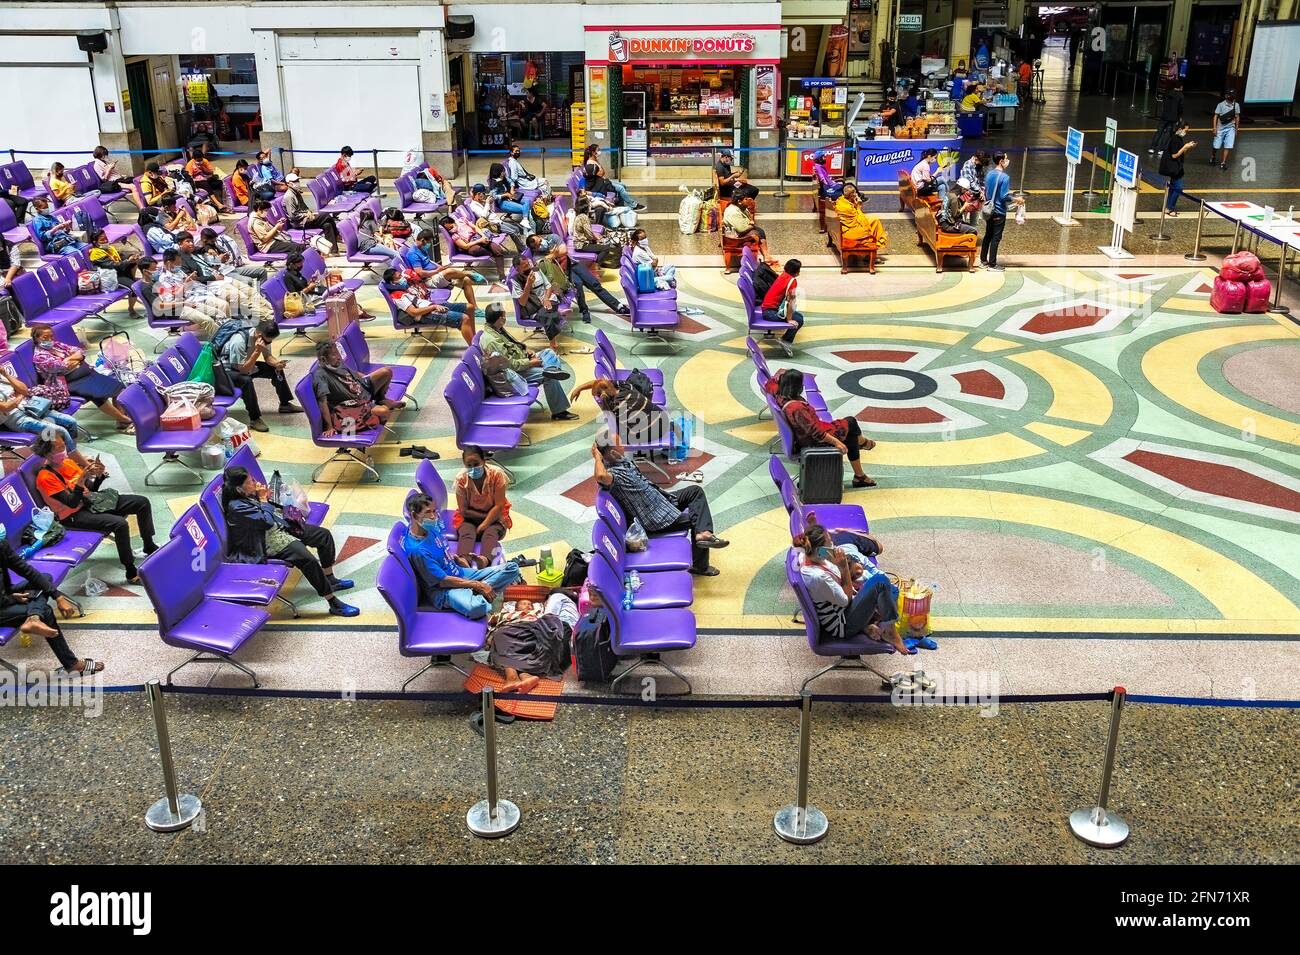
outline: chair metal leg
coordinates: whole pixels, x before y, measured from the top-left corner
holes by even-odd
[[[806,679],[801,686],[801,694],[812,682],[833,671],[840,670],[859,670],[872,673],[884,681],[889,682],[889,677],[872,668],[866,664],[861,656],[845,656],[839,658],[836,662],[822,668],[815,672]]]
[[[675,355],[682,349],[683,345],[679,342],[664,337],[656,331],[649,331],[643,339],[635,343],[629,350],[629,354],[636,354],[639,348],[652,344],[658,344],[666,346],[670,351],[671,354]]]
[[[441,349],[440,343],[424,334],[422,330],[418,327],[412,327],[410,331],[409,335],[403,336],[403,340],[397,347],[394,352],[395,357],[400,356],[403,351],[418,339],[433,348],[436,356],[440,353]]]
[[[670,484],[675,483],[675,479],[662,467],[654,460],[653,452],[643,456],[639,453],[634,456],[634,461],[638,466],[643,463],[647,464],[657,472],[662,478],[664,483]]]
[[[249,676],[255,689],[261,686],[254,671],[246,666],[236,661],[228,655],[214,651],[199,650],[189,658],[167,673],[164,681],[166,685],[173,685],[173,676],[179,671],[190,664],[203,663],[220,665],[229,664]]]
[[[165,486],[160,482],[155,482],[151,480],[154,474],[165,465],[174,463],[179,465],[191,474],[196,479],[192,483],[203,483],[204,479],[201,473],[180,459],[176,452],[166,452],[163,457],[162,461],[147,473],[144,482],[146,486],[160,487]]]
[[[283,342],[276,354],[279,355],[291,345],[303,341],[315,347],[315,341],[310,337],[305,328],[298,328],[290,338]]]
[[[467,678],[471,675],[452,660],[451,655],[436,655],[431,657],[428,663],[421,669],[404,682],[401,688],[401,692],[406,692],[410,684],[428,671],[438,668],[449,668],[455,670]]]
[[[618,685],[633,672],[645,665],[658,665],[680,681],[685,685],[685,691],[667,693],[656,688],[656,696],[673,696],[688,695],[692,693],[692,687],[690,681],[678,670],[663,660],[659,652],[648,652],[640,655],[635,663],[625,669],[611,681],[610,688],[611,692],[618,692]]]
[[[345,469],[347,464],[356,464],[360,466],[373,477],[375,483],[380,482],[380,476],[373,466],[373,460],[358,450],[349,448],[337,448],[330,459],[318,466],[313,472],[312,479],[313,483],[328,483],[336,485],[342,482],[342,476],[333,481],[322,481],[320,475],[330,464],[343,464]]]
[[[294,619],[297,619],[301,616],[295,603],[278,593],[274,595],[273,599],[287,606],[290,610]]]
[[[2,658],[0,658],[0,667],[10,672],[14,677],[16,682],[20,674],[18,668]]]

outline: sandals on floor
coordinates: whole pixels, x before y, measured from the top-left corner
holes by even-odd
[[[77,679],[83,678],[88,675],[92,676],[97,673],[102,673],[105,665],[101,662],[97,662],[91,658],[85,658],[83,661],[83,669],[79,671],[75,670],[71,670],[61,667],[55,671],[56,675],[66,677]]]
[[[729,546],[729,541],[716,536],[712,536],[707,538],[697,538],[696,543],[700,546],[706,548],[712,548],[717,549]]]
[[[711,566],[702,571],[691,568],[689,572],[694,576],[709,577],[714,577],[718,576],[720,572],[718,568],[713,566]]]
[[[869,488],[877,486],[877,482],[870,478],[869,477],[861,478],[854,476],[852,483],[852,487],[857,488]]]
[[[128,435],[133,435],[136,433],[134,423],[119,423],[116,428],[116,431],[121,434]]]
[[[528,558],[521,554],[511,559],[520,567],[529,567],[538,565],[538,560],[533,558]]]

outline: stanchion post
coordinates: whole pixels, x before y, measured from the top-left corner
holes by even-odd
[[[1162,197],[1160,215],[1157,233],[1148,236],[1150,240],[1159,242],[1170,241],[1172,237],[1165,234],[1164,229],[1171,183],[1167,177],[1166,185]]]
[[[1280,303],[1281,293],[1286,274],[1286,264],[1290,248],[1287,242],[1281,242],[1278,276],[1274,293],[1274,300],[1268,311],[1273,313],[1289,315],[1291,310]]]
[[[1201,244],[1203,224],[1205,219],[1205,203],[1203,199],[1198,199],[1198,213],[1197,226],[1193,251],[1183,256],[1186,260],[1194,262],[1201,262],[1206,260],[1206,256],[1201,251]]]
[[[1121,685],[1113,690],[1108,738],[1098,799],[1095,806],[1077,810],[1070,815],[1069,822],[1073,835],[1090,845],[1101,848],[1113,848],[1122,845],[1128,838],[1129,828],[1126,822],[1116,814],[1108,812],[1107,808],[1119,734],[1120,723],[1126,691]]]
[[[464,151],[464,162],[465,180],[466,192],[467,198],[470,193],[471,188],[470,167],[470,159],[471,151],[467,146]]]
[[[804,845],[816,843],[826,836],[828,829],[828,820],[823,812],[807,804],[812,708],[811,691],[804,689],[801,696],[800,731],[796,803],[783,807],[774,816],[774,829],[782,840],[795,844]]]
[[[777,191],[772,194],[774,198],[786,198],[790,195],[785,190],[785,171],[787,158],[786,148],[789,144],[785,142],[785,134],[783,128],[778,128],[778,149],[779,185]]]
[[[507,836],[519,826],[521,812],[515,804],[507,800],[498,799],[495,705],[493,688],[483,687],[481,697],[486,759],[487,797],[470,808],[466,818],[468,827],[473,834],[483,838],[498,838]]]
[[[1093,189],[1095,174],[1098,163],[1096,147],[1092,151],[1092,161],[1090,164],[1090,171],[1088,189],[1083,193],[1084,198],[1091,200],[1101,195]]]
[[[372,166],[376,180],[376,195],[381,198],[385,195],[383,191],[381,178],[379,172],[378,149],[372,147]]]
[[[1015,195],[1022,198],[1025,194],[1025,189],[1024,189],[1027,171],[1028,159],[1030,152],[1029,147],[1025,147],[1022,156],[1022,165],[1020,186]]]
[[[545,179],[546,173],[545,161],[546,151],[545,146],[540,146],[539,149],[540,153],[541,171],[541,177]]]
[[[155,678],[146,684],[146,694],[152,711],[164,777],[165,796],[154,803],[145,814],[145,825],[155,832],[172,832],[189,828],[202,812],[202,805],[199,797],[191,794],[178,793],[164,702],[160,682]]]

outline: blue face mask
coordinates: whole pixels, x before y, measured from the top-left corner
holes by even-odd
[[[54,342],[52,338],[48,340],[40,340],[35,343],[36,347],[44,349],[50,349],[54,347]]]
[[[3,543],[7,538],[7,528],[2,524],[0,524],[0,543]]]
[[[393,285],[395,288],[404,290],[408,288],[409,284],[408,280],[403,278],[394,282]]]
[[[468,468],[467,473],[470,478],[474,480],[479,480],[483,478],[485,474],[485,466],[480,465],[480,466]]]
[[[442,534],[445,528],[442,518],[440,516],[436,517],[423,519],[420,523],[425,532],[432,536],[438,536]]]

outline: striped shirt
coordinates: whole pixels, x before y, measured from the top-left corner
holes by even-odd
[[[622,508],[630,523],[632,519],[638,519],[647,532],[654,533],[664,530],[677,522],[682,517],[682,511],[664,492],[649,481],[631,459],[625,458],[606,467],[613,480],[610,491]]]

